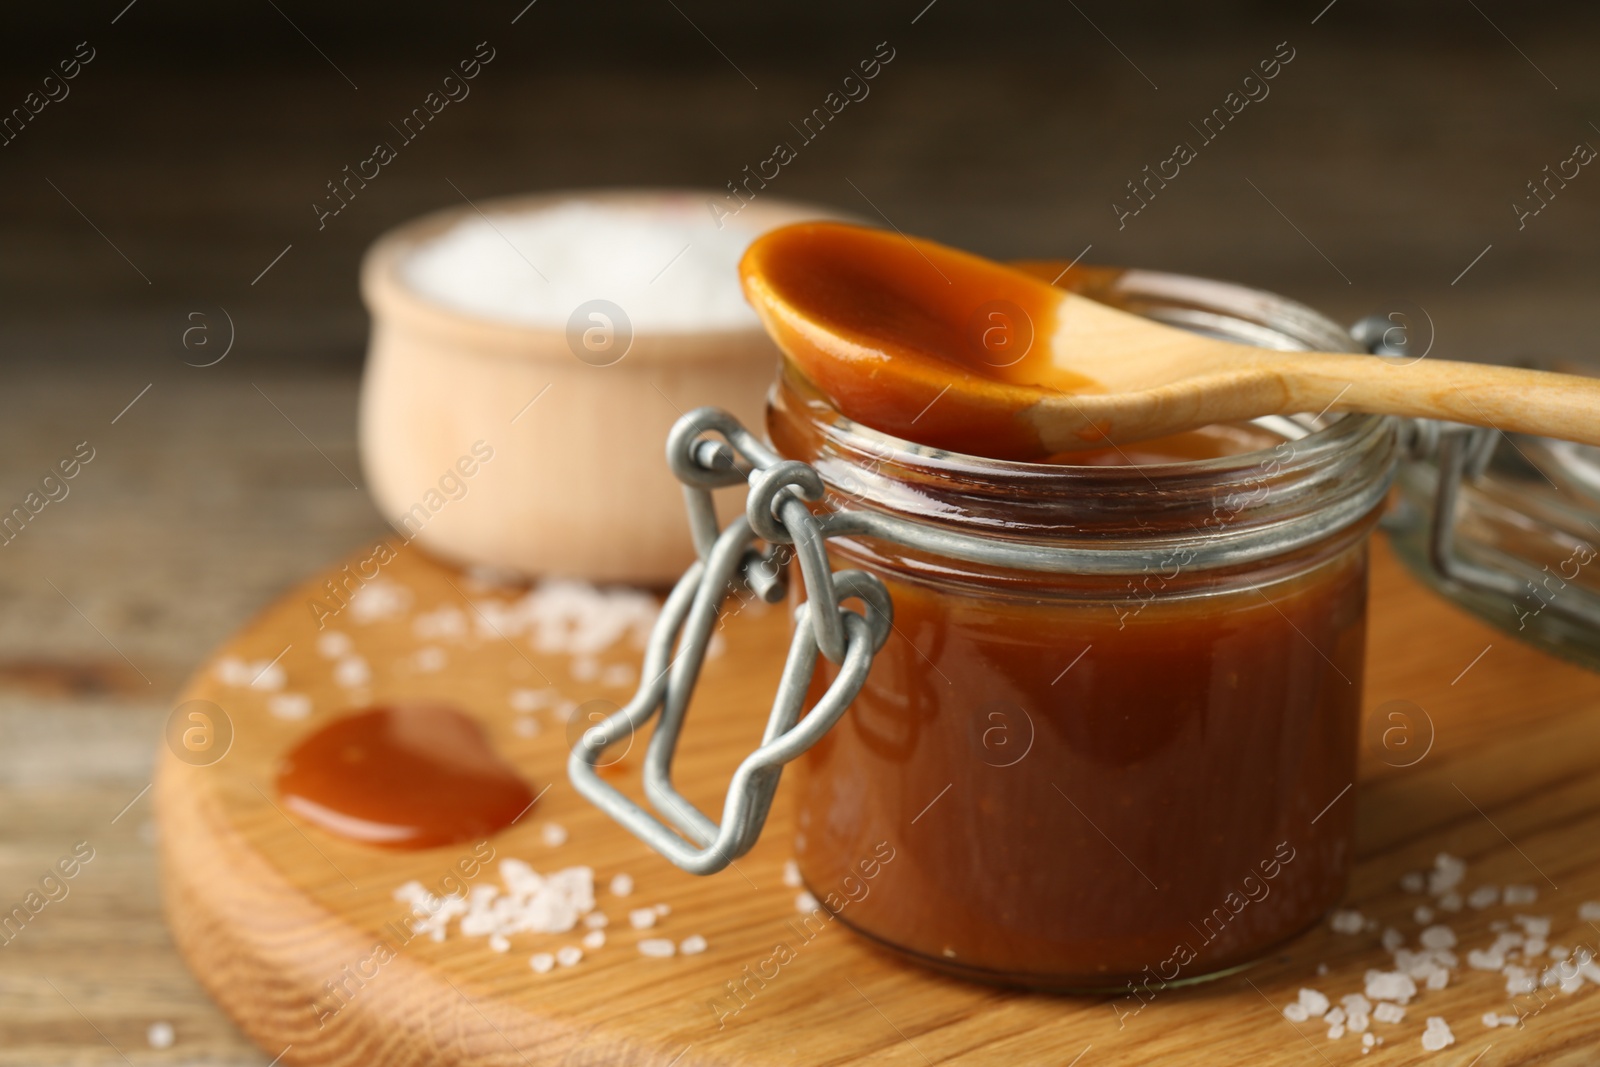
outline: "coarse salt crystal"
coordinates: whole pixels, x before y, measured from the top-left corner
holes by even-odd
[[[657,915],[654,909],[647,907],[631,910],[629,914],[630,925],[637,930],[649,929],[655,925],[657,920]]]
[[[341,632],[329,631],[319,635],[316,642],[316,648],[319,654],[325,658],[337,660],[349,654],[353,648],[353,643],[347,635]]]
[[[503,953],[508,952],[511,946],[508,938],[499,933],[492,933],[488,939],[488,947],[493,951],[497,953]]]
[[[566,843],[568,836],[567,830],[559,824],[552,822],[546,822],[541,829],[541,837],[544,844],[550,847],[558,847]]]
[[[1420,871],[1408,872],[1402,876],[1399,883],[1402,890],[1411,893],[1423,893],[1426,888],[1426,876]]]
[[[1520,1022],[1519,1016],[1512,1014],[1497,1014],[1493,1012],[1483,1014],[1482,1023],[1489,1028],[1494,1028],[1498,1026],[1517,1026]]]
[[[1447,925],[1439,924],[1430,926],[1423,930],[1419,936],[1419,940],[1424,947],[1431,949],[1449,949],[1457,945],[1457,939],[1452,929]]]
[[[1310,1014],[1305,1007],[1297,1001],[1286,1004],[1282,1011],[1283,1017],[1292,1022],[1303,1022],[1308,1020]]]
[[[605,666],[600,676],[600,683],[605,686],[613,688],[626,688],[634,684],[636,677],[634,667],[624,663],[616,663]]]
[[[1528,937],[1547,938],[1550,932],[1552,921],[1549,917],[1539,917],[1518,915],[1513,917],[1513,921],[1520,926]]]
[[[1532,973],[1521,967],[1507,964],[1502,971],[1506,978],[1505,990],[1508,995],[1513,996],[1534,992],[1537,988],[1537,982]]]
[[[269,712],[276,717],[287,720],[298,720],[308,717],[312,710],[312,703],[309,695],[298,693],[278,693],[268,697],[267,704]]]
[[[634,888],[634,882],[630,875],[623,873],[619,873],[612,878],[609,884],[610,891],[614,896],[623,897],[630,895]]]
[[[523,688],[511,690],[508,700],[513,710],[526,713],[530,713],[552,704],[559,699],[559,691],[552,689],[535,690]]]
[[[436,646],[426,646],[416,650],[412,657],[412,664],[417,671],[425,673],[432,673],[440,671],[447,665],[448,659],[445,650]]]
[[[148,1045],[153,1049],[164,1050],[172,1047],[175,1041],[175,1032],[173,1027],[170,1023],[163,1021],[157,1021],[148,1027],[146,1035]]]
[[[821,905],[817,898],[808,891],[802,890],[795,898],[795,907],[798,912],[805,913],[812,913],[820,909]]]
[[[366,685],[371,679],[370,668],[364,658],[352,655],[337,661],[334,670],[334,681],[343,688],[356,688]]]
[[[783,884],[789,887],[798,888],[803,884],[797,861],[790,859],[784,862],[782,877]]]
[[[641,955],[654,958],[665,958],[673,956],[677,952],[676,945],[671,940],[662,938],[651,938],[642,940],[638,944],[638,949]]]
[[[1441,910],[1449,912],[1459,912],[1463,906],[1463,898],[1458,892],[1450,891],[1438,898],[1437,903]]]
[[[563,967],[572,967],[583,959],[583,950],[577,946],[564,946],[555,953],[557,963]]]
[[[1383,932],[1381,943],[1386,951],[1394,952],[1405,944],[1405,936],[1393,927],[1388,927]]]
[[[1360,933],[1364,926],[1364,919],[1360,911],[1348,910],[1336,910],[1330,916],[1330,926],[1335,932],[1351,935]]]
[[[412,601],[412,591],[391,581],[380,579],[370,582],[355,591],[350,598],[349,606],[354,622],[365,625],[397,618],[410,609]]]
[[[250,675],[249,687],[267,691],[281,690],[286,684],[286,673],[283,667],[275,661],[263,660],[256,663],[250,664],[248,668]]]
[[[1398,1004],[1386,1002],[1380,1002],[1375,1005],[1371,1015],[1375,1021],[1390,1024],[1397,1024],[1403,1020],[1407,1010]]]
[[[1439,1051],[1455,1043],[1454,1036],[1448,1025],[1442,1017],[1434,1016],[1426,1019],[1426,1027],[1421,1039],[1423,1048],[1428,1051]]]
[[[692,955],[703,953],[708,947],[708,941],[701,935],[695,934],[683,939],[678,946],[678,951],[684,955]]]
[[[1309,1016],[1321,1018],[1329,1011],[1330,1003],[1329,998],[1319,991],[1307,988],[1301,988],[1298,994],[1298,1001],[1306,1010]]]
[[[582,939],[581,943],[585,949],[591,950],[596,950],[604,946],[606,942],[606,933],[601,929],[591,929]]]
[[[1431,923],[1434,917],[1434,910],[1426,906],[1419,906],[1414,910],[1413,917],[1414,921],[1421,925],[1425,925]]]
[[[1369,1032],[1363,1034],[1362,1043],[1364,1047],[1364,1051],[1374,1046],[1376,1039],[1374,1034]]]
[[[530,957],[530,966],[536,973],[547,973],[554,968],[556,962],[554,954],[546,952],[539,952]]]
[[[1588,901],[1580,904],[1578,910],[1578,918],[1582,921],[1600,923],[1600,902]]]
[[[530,716],[520,716],[513,721],[512,728],[514,733],[519,737],[528,738],[535,736],[541,731],[537,719]]]
[[[1349,1015],[1370,1014],[1372,1005],[1368,998],[1359,993],[1346,995],[1340,998],[1340,1003]]]
[[[663,903],[658,903],[654,905],[654,909],[657,915],[663,917],[671,913],[670,905]]]
[[[1442,852],[1436,856],[1434,867],[1427,875],[1427,889],[1430,894],[1438,896],[1456,888],[1465,876],[1466,870],[1466,862],[1458,858]]]
[[[1492,950],[1474,949],[1467,952],[1467,964],[1474,969],[1490,971],[1498,971],[1506,964],[1503,952]]]
[[[572,661],[568,671],[577,682],[591,682],[598,678],[600,673],[600,666],[597,660],[590,656],[579,656]]]
[[[1529,885],[1509,885],[1504,888],[1502,896],[1503,903],[1507,906],[1519,906],[1535,903],[1538,897],[1538,892],[1536,887]]]
[[[1324,1014],[1323,1020],[1331,1025],[1342,1025],[1347,1019],[1346,1013],[1342,1007],[1333,1007]]]
[[[608,926],[609,922],[608,918],[603,912],[595,911],[585,916],[583,921],[585,926],[590,929],[602,929]]]
[[[1484,885],[1476,888],[1469,893],[1466,899],[1469,906],[1476,910],[1482,910],[1496,904],[1500,898],[1500,893],[1498,887],[1491,885]]]
[[[1416,984],[1410,975],[1399,972],[1386,972],[1368,969],[1365,976],[1365,985],[1364,994],[1372,1001],[1394,1001],[1403,1005],[1416,995]],[[1383,1021],[1381,1012],[1383,1005],[1379,1005],[1374,1012],[1375,1017]]]

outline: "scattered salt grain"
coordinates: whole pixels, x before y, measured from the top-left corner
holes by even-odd
[[[676,954],[676,946],[671,940],[662,938],[651,938],[642,940],[638,944],[638,949],[641,955],[654,958],[667,958]]]
[[[670,905],[663,903],[658,903],[653,906],[656,914],[662,918],[671,913]]]
[[[1298,1002],[1307,1012],[1310,1017],[1322,1018],[1329,1010],[1330,1004],[1329,998],[1319,991],[1307,988],[1301,988],[1298,994]]]
[[[646,907],[633,910],[629,912],[629,923],[635,930],[642,930],[651,928],[656,924],[657,915],[654,909]]]
[[[1388,927],[1383,932],[1381,943],[1386,951],[1395,952],[1405,944],[1405,936],[1393,927]]]
[[[1337,1040],[1343,1037],[1346,1030],[1343,1023],[1337,1023],[1330,1026],[1327,1032],[1328,1039],[1333,1040]]]
[[[558,691],[550,688],[539,690],[522,688],[511,691],[508,699],[513,710],[529,713],[551,705],[561,698]]]
[[[1419,936],[1420,943],[1426,948],[1440,950],[1453,948],[1457,943],[1456,935],[1450,927],[1442,924],[1430,926],[1423,930]]]
[[[1509,885],[1504,888],[1502,899],[1505,906],[1519,906],[1531,904],[1537,901],[1538,892],[1536,887],[1529,885]]]
[[[157,1021],[148,1027],[146,1035],[148,1045],[153,1049],[164,1050],[172,1047],[175,1041],[175,1032],[173,1027],[170,1023],[163,1021]]]
[[[1402,1021],[1406,1013],[1406,1009],[1398,1004],[1385,1002],[1380,1002],[1375,1005],[1371,1014],[1374,1021],[1390,1024],[1396,1024]]]
[[[1420,871],[1408,872],[1402,876],[1399,883],[1402,890],[1411,893],[1423,893],[1426,888],[1426,876]]]
[[[1482,1021],[1486,1028],[1494,1028],[1500,1026],[1516,1026],[1521,1021],[1516,1014],[1497,1014],[1493,1012],[1483,1014]]]
[[[1547,944],[1544,938],[1530,938],[1524,943],[1523,950],[1526,957],[1531,958],[1543,954]]]
[[[353,643],[347,635],[341,632],[329,631],[319,635],[316,642],[316,648],[319,654],[325,658],[336,660],[348,655],[353,650]]]
[[[1518,966],[1508,964],[1501,970],[1506,979],[1505,988],[1507,995],[1514,996],[1534,992],[1537,988],[1537,981],[1530,971]]]
[[[1405,1004],[1416,995],[1416,984],[1410,975],[1396,971],[1388,972],[1368,970],[1365,976],[1364,995],[1374,1001],[1394,1001],[1401,1005]],[[1374,1011],[1374,1017],[1384,1022],[1383,1011],[1384,1005],[1380,1004]]]
[[[1338,1025],[1342,1026],[1346,1021],[1347,1017],[1343,1007],[1333,1007],[1324,1014],[1323,1020],[1331,1025]]]
[[[1363,1034],[1362,1041],[1364,1052],[1374,1046],[1376,1039],[1374,1034],[1369,1032]]]
[[[343,688],[356,688],[369,684],[371,677],[370,668],[364,658],[352,655],[337,661],[334,670],[334,681]]]
[[[1447,912],[1459,912],[1463,906],[1463,898],[1458,892],[1450,891],[1439,897],[1437,902],[1440,909]]]
[[[634,883],[630,875],[623,873],[619,873],[612,878],[609,885],[610,891],[614,896],[623,897],[630,895],[633,891]]]
[[[1283,1016],[1291,1022],[1298,1023],[1308,1021],[1309,1013],[1305,1007],[1297,1001],[1286,1004],[1282,1011]]]
[[[538,720],[530,716],[520,716],[513,721],[512,728],[514,733],[519,737],[528,738],[536,736],[540,731]]]
[[[1421,925],[1425,925],[1431,923],[1434,916],[1434,910],[1426,906],[1418,906],[1414,911],[1413,915],[1414,921]]]
[[[809,914],[821,909],[821,905],[817,898],[808,891],[802,890],[795,898],[795,907],[798,912]]]
[[[583,959],[583,950],[577,946],[564,946],[555,953],[557,963],[563,967],[572,967]]]
[[[273,691],[281,690],[286,684],[286,673],[281,664],[270,660],[264,660],[256,664],[250,664],[248,668],[251,674],[250,687],[258,690]]]
[[[567,830],[559,824],[552,822],[545,822],[541,828],[541,838],[544,844],[549,847],[558,847],[566,843],[568,836]]]
[[[586,927],[592,930],[602,929],[608,926],[609,922],[608,918],[603,912],[595,911],[585,916],[583,922]]]
[[[1372,1010],[1372,1005],[1368,998],[1361,994],[1348,994],[1340,998],[1340,1003],[1348,1015],[1363,1015],[1370,1014]]]
[[[417,614],[412,621],[412,631],[415,637],[420,640],[450,639],[465,637],[468,631],[468,620],[464,611],[446,603],[433,611]]]
[[[277,693],[268,698],[267,705],[269,712],[276,717],[288,720],[298,720],[308,717],[312,710],[312,704],[309,696],[299,693]]]
[[[800,872],[796,860],[790,859],[785,861],[782,874],[783,885],[793,888],[798,888],[803,884]]]
[[[572,660],[568,671],[577,682],[594,682],[600,675],[600,666],[597,660],[591,656],[581,656]]]
[[[536,973],[547,973],[554,968],[556,960],[553,954],[546,952],[541,952],[533,955],[530,959],[530,966]]]
[[[509,951],[510,947],[510,942],[508,938],[499,933],[492,933],[488,939],[488,947],[493,951],[497,953],[504,953]]]
[[[678,946],[678,951],[684,955],[694,955],[702,953],[708,948],[708,941],[701,935],[695,934],[683,939]]]
[[[1360,933],[1364,925],[1364,919],[1360,911],[1340,909],[1333,912],[1330,917],[1330,926],[1335,932],[1351,935]]]
[[[1458,858],[1442,852],[1436,855],[1434,867],[1427,875],[1427,890],[1430,894],[1438,896],[1453,890],[1460,884],[1466,873],[1466,862]]]
[[[604,946],[607,938],[603,929],[591,929],[582,939],[581,943],[584,948],[592,951],[600,948]]]
[[[1500,898],[1500,893],[1498,887],[1491,885],[1484,885],[1476,888],[1469,893],[1466,899],[1469,906],[1476,910],[1482,910],[1496,904]]]
[[[1513,917],[1513,921],[1520,926],[1526,935],[1530,938],[1547,938],[1550,932],[1552,921],[1549,917],[1540,917],[1519,915]]]
[[[425,646],[413,652],[412,665],[418,672],[427,673],[434,673],[442,670],[447,665],[448,659],[445,650],[436,646]]]
[[[1422,1047],[1428,1051],[1439,1051],[1455,1043],[1454,1036],[1448,1025],[1442,1017],[1433,1016],[1426,1019],[1426,1027],[1421,1039]]]
[[[359,624],[365,625],[398,618],[411,608],[412,594],[409,589],[391,581],[380,579],[368,583],[357,590],[351,596],[349,606],[352,618]]]
[[[1578,910],[1578,917],[1581,921],[1600,923],[1600,902],[1588,901],[1580,904]]]
[[[600,674],[600,683],[605,686],[613,688],[626,688],[631,686],[635,683],[636,677],[635,670],[631,665],[623,663],[617,663],[606,666]]]

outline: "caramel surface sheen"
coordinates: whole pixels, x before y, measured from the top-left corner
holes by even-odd
[[[276,782],[286,810],[334,835],[386,848],[420,849],[480,839],[507,827],[532,805],[535,796],[527,782],[495,752],[478,721],[451,706],[427,703],[400,703],[361,710],[335,719],[301,740],[284,758]]]

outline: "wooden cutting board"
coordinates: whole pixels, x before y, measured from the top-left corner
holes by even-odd
[[[220,650],[184,695],[220,706],[233,729],[225,757],[200,767],[163,751],[156,788],[167,917],[189,965],[243,1029],[281,1064],[331,1065],[486,1064],[1051,1064],[1241,1063],[1258,1064],[1592,1064],[1600,1061],[1600,988],[1555,997],[1521,1028],[1485,1028],[1483,1013],[1512,1011],[1500,975],[1461,968],[1444,991],[1425,991],[1398,1025],[1372,1024],[1386,1044],[1364,1054],[1358,1035],[1329,1041],[1325,1024],[1288,1022],[1279,1011],[1305,985],[1337,997],[1361,990],[1365,970],[1392,966],[1375,930],[1351,936],[1317,928],[1245,974],[1157,996],[1134,1015],[1113,999],[1038,995],[964,983],[903,964],[833,922],[730,1016],[711,1007],[781,942],[795,944],[795,889],[783,884],[791,811],[781,790],[764,840],[733,869],[705,879],[680,873],[586,804],[563,777],[567,733],[556,710],[518,711],[513,691],[556,689],[568,700],[625,700],[632,687],[613,684],[641,654],[625,642],[591,663],[535,651],[526,635],[496,635],[472,605],[515,599],[405,548],[381,572],[395,615],[356,623],[353,608],[328,621],[370,666],[371,682],[352,690],[337,683],[335,661],[320,653],[312,600],[328,603],[322,575],[289,594]],[[1405,745],[1368,745],[1357,790],[1359,858],[1346,904],[1416,940],[1418,898],[1399,889],[1399,879],[1446,850],[1470,862],[1467,884],[1534,885],[1537,903],[1444,915],[1467,949],[1490,940],[1489,924],[1517,913],[1552,917],[1551,945],[1600,944],[1600,931],[1577,919],[1579,903],[1600,897],[1600,678],[1522,645],[1421,589],[1381,542],[1376,544],[1367,709],[1381,738],[1388,701],[1409,700],[1425,712]],[[472,847],[395,854],[345,842],[297,822],[274,803],[274,765],[289,744],[340,711],[388,698],[442,697],[479,715],[498,747],[547,793],[523,821],[491,841],[497,857],[519,857],[541,871],[580,864],[594,867],[609,941],[573,966],[535,974],[529,956],[579,942],[582,928],[569,935],[519,935],[502,955],[478,937],[415,938],[377,962],[374,949],[407,914],[392,892],[411,878],[435,886]],[[718,810],[727,775],[760,734],[786,643],[783,611],[750,607],[727,625],[723,653],[708,663],[676,766],[685,793],[705,810]],[[710,944],[702,954],[644,958],[637,941],[699,934]],[[232,656],[266,672],[279,691],[229,684],[217,676]],[[1440,1053],[1422,1050],[1424,1017],[1438,1015],[1452,1026],[1457,1042]],[[671,908],[653,930],[634,931],[627,911],[660,903]],[[604,888],[618,872],[634,878],[633,894],[619,899]],[[637,791],[637,752],[614,780]],[[447,633],[461,615],[470,623],[466,637]]]

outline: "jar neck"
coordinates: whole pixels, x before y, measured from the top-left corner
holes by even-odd
[[[881,515],[937,538],[953,534],[956,542],[988,542],[1020,566],[1032,550],[1061,558],[1060,564],[1038,569],[1132,574],[1176,563],[1190,569],[1237,566],[1287,553],[1364,522],[1382,501],[1397,457],[1392,419],[1361,415],[1335,416],[1323,426],[1319,420],[1271,420],[1270,427],[1282,438],[1272,447],[1222,458],[1137,466],[1077,466],[1000,461],[931,448],[880,433],[845,417],[787,361],[769,398],[768,433],[778,453],[814,465],[826,483],[831,507]]]

